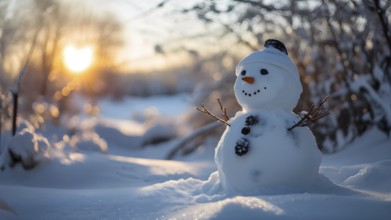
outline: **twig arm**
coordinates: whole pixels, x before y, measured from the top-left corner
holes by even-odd
[[[201,108],[196,107],[196,110],[207,115],[208,115],[218,121],[228,126],[230,126],[230,124],[226,121],[222,119],[219,118],[213,114],[207,109],[202,105]]]
[[[229,120],[229,118],[227,114],[227,110],[225,107],[224,109],[220,100],[221,99],[217,99],[218,102],[221,110],[223,113],[224,120],[227,121]]]
[[[322,110],[322,108],[323,104],[327,101],[328,97],[327,95],[316,107],[313,104],[311,107],[309,111],[307,112],[303,112],[299,115],[301,119],[290,127],[289,126],[288,131],[290,131],[297,127],[300,127],[307,126],[311,123],[313,123],[329,114],[329,111],[327,110]]]
[[[208,115],[213,118],[217,121],[218,121],[228,126],[230,126],[229,122],[228,124],[229,117],[228,117],[226,108],[224,108],[220,100],[218,98],[217,100],[218,102],[224,118],[223,119],[218,117],[212,113],[203,105],[200,106],[202,107],[196,107],[196,110],[207,115]]]

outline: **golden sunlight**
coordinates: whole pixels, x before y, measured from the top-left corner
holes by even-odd
[[[77,74],[81,73],[89,67],[90,67],[93,61],[93,48],[91,47],[79,47],[79,48],[72,45],[67,45],[69,46],[66,46],[63,52],[64,60],[66,67],[70,69],[73,72]]]

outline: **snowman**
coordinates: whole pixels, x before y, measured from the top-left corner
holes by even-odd
[[[321,158],[314,136],[308,127],[297,127],[290,129],[301,118],[291,111],[296,105],[302,92],[302,88],[297,67],[292,62],[283,43],[277,40],[270,39],[265,42],[264,49],[253,53],[241,60],[236,69],[236,80],[234,86],[234,90],[237,101],[243,109],[228,121],[229,125],[223,134],[216,148],[215,155],[215,160],[218,170],[219,182],[224,190],[247,193],[273,188],[294,189],[311,186],[317,180]]]

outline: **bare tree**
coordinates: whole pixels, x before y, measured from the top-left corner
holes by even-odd
[[[338,150],[371,128],[376,127],[389,135],[391,134],[391,73],[391,43],[391,29],[390,25],[391,5],[390,1],[372,0],[333,0],[311,1],[307,0],[276,2],[257,0],[233,0],[222,3],[218,1],[204,1],[184,10],[183,13],[194,13],[207,24],[219,24],[219,33],[226,38],[230,36],[235,38],[237,44],[225,51],[232,54],[241,49],[258,50],[266,38],[278,38],[286,42],[290,55],[298,66],[304,86],[304,92],[300,103],[297,109],[308,109],[312,103],[319,103],[322,98],[329,95],[329,101],[324,106],[331,111],[328,120],[320,120],[312,126],[317,134],[318,140],[324,151],[331,152]],[[218,90],[225,90],[222,83],[220,87],[212,87],[208,93]],[[228,102],[222,98],[224,104]],[[234,93],[228,92],[232,97]]]
[[[96,12],[87,4],[55,0],[36,0],[28,2],[17,2],[14,9],[4,9],[8,6],[0,7],[12,15],[7,18],[0,18],[0,55],[1,87],[5,90],[15,83],[20,86],[22,94],[21,107],[22,112],[31,111],[32,103],[40,96],[55,105],[59,106],[60,110],[65,110],[67,99],[67,93],[63,97],[61,91],[72,80],[72,76],[65,70],[63,62],[62,51],[68,43],[79,45],[87,44],[95,46],[95,65],[82,77],[87,88],[95,88],[86,90],[92,94],[100,91],[93,90],[100,87],[94,85],[102,78],[102,74],[112,71],[115,66],[115,54],[124,42],[121,22],[109,11]],[[26,54],[30,54],[29,65],[25,66]],[[24,65],[23,78],[17,76]],[[29,52],[33,41],[35,47]],[[55,98],[55,94],[61,94]]]

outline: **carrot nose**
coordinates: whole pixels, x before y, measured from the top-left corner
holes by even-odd
[[[242,80],[250,84],[253,84],[255,80],[255,78],[253,77],[242,77]]]

